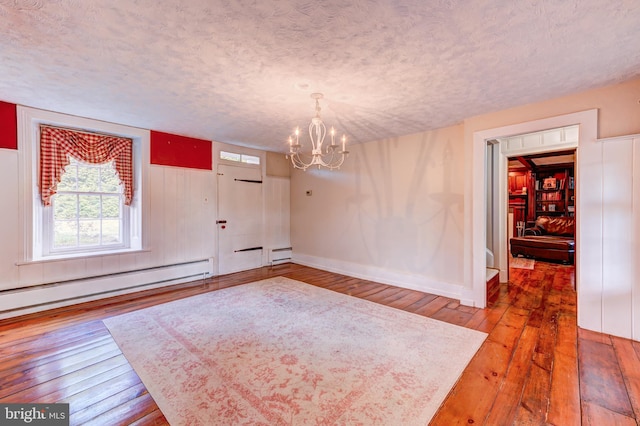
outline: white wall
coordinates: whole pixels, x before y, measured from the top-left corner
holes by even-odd
[[[595,141],[592,147],[591,161],[588,170],[582,169],[582,175],[589,174],[589,181],[581,180],[577,189],[581,195],[598,189],[601,202],[590,209],[590,220],[598,225],[589,237],[594,250],[601,254],[601,260],[598,276],[581,281],[585,284],[578,290],[585,295],[579,299],[578,311],[581,324],[588,328],[610,334],[640,340],[640,279],[640,248],[637,243],[640,239],[640,135]]]
[[[0,177],[3,183],[0,195],[4,207],[1,212],[0,231],[1,238],[0,259],[0,318],[101,297],[107,292],[123,292],[141,289],[141,285],[157,286],[192,280],[210,274],[215,253],[215,227],[213,218],[215,211],[215,172],[208,171],[149,165],[149,131],[145,130],[28,108],[18,107],[18,150],[0,150]],[[140,156],[141,172],[136,178],[137,193],[133,202],[142,209],[142,249],[133,252],[67,259],[33,261],[31,254],[31,238],[32,210],[30,206],[36,174],[30,167],[30,151],[34,144],[32,127],[42,120],[58,124],[133,137],[137,146],[136,155]],[[52,305],[46,305],[52,301],[59,302]]]
[[[267,251],[267,255],[266,264],[271,263],[271,260],[283,259],[291,256],[290,250],[283,250],[291,247],[290,230],[290,177],[266,176],[264,180],[265,220],[265,247]],[[281,250],[276,252],[272,250]]]
[[[148,225],[145,241],[146,254],[140,256],[145,258],[145,263],[162,265],[199,259],[213,258],[216,254],[216,232],[215,225],[216,203],[216,176],[214,171],[154,165],[148,165],[148,180],[146,188],[149,193],[149,206],[142,220]]]
[[[142,251],[62,260],[30,261],[28,232],[24,228],[29,226],[30,218],[21,216],[22,206],[28,206],[31,190],[25,182],[21,158],[26,140],[22,130],[18,150],[0,149],[0,198],[3,207],[0,212],[0,318],[6,317],[132,291],[195,280],[214,273],[214,264],[217,253],[217,231],[215,223],[217,211],[216,171],[162,166],[149,164],[149,131],[87,119],[20,107],[19,111],[28,110],[39,116],[55,117],[58,123],[115,134],[132,134],[140,142],[142,196],[134,202],[142,203]],[[271,245],[289,245],[289,178],[268,178],[265,183],[265,220],[269,229],[264,239]],[[26,128],[24,114],[19,114],[19,128]]]
[[[0,187],[0,289],[9,288],[13,283],[17,283],[19,279],[19,271],[15,263],[20,260],[19,249],[21,238],[18,225],[20,217],[18,208],[20,201],[19,195],[18,176],[19,170],[18,166],[19,160],[17,150],[5,149],[0,149],[0,182],[4,182]]]
[[[598,134],[601,138],[637,133],[640,129],[638,115],[639,79],[630,82],[466,119],[463,125],[350,147],[352,153],[341,170],[331,172],[314,170],[293,172],[291,182],[291,239],[295,261],[351,275],[450,296],[469,302],[478,297],[473,286],[473,269],[485,270],[485,238],[480,238],[478,256],[474,254],[476,228],[485,227],[483,216],[476,225],[474,219],[485,212],[474,207],[475,156],[485,153],[474,154],[474,135],[482,131],[592,109],[598,109]],[[0,290],[72,278],[215,256],[215,195],[215,172],[155,166],[145,166],[148,206],[145,210],[144,252],[29,265],[21,264],[24,257],[19,206],[21,202],[19,187],[20,165],[18,151],[0,149],[0,203]],[[588,228],[579,232],[578,247],[589,247],[578,252],[578,313],[580,327],[639,339],[640,320],[639,269],[638,191],[640,175],[637,142],[621,143],[626,147],[603,151],[606,142],[593,139],[578,148],[577,196],[580,201],[578,226]],[[281,198],[289,182],[274,180],[274,199],[265,202],[269,211],[288,204]],[[282,228],[286,217],[265,213],[266,222]],[[267,244],[284,244],[287,237],[266,237]],[[87,285],[100,289],[104,285],[93,282]],[[627,196],[630,190],[633,196],[631,208]],[[311,198],[305,195],[305,190],[313,190]],[[629,257],[634,266],[628,274]],[[1,293],[0,304],[8,298]]]
[[[351,153],[340,170],[334,171],[311,169],[305,172],[297,170],[291,174],[291,238],[296,262],[359,277],[463,299],[467,298],[463,281],[463,169],[464,159],[462,126],[453,126],[433,131],[350,146]],[[311,196],[306,196],[306,191],[313,191]]]

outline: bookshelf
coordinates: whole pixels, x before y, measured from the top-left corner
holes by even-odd
[[[533,213],[529,213],[531,205],[530,199],[532,199],[531,195],[533,186],[532,175],[531,171],[519,169],[517,170],[510,170],[508,174],[508,179],[509,199],[508,203],[509,213],[513,215],[513,220],[512,235],[517,236],[518,234],[517,224],[521,222],[523,223],[527,221],[527,217]]]
[[[541,170],[537,171],[534,187],[535,197],[535,216],[547,215],[550,216],[575,216],[575,182],[574,178],[573,167],[564,167],[561,168]]]

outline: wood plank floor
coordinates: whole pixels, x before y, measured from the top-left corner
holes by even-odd
[[[479,309],[462,306],[456,300],[353,278],[292,264],[257,269],[163,289],[152,290],[0,321],[0,402],[70,402],[71,424],[122,425],[163,425],[166,420],[145,388],[114,342],[101,320],[108,317],[189,296],[280,275],[403,310],[486,332],[488,337],[432,421],[434,425],[474,424],[479,425],[637,425],[640,418],[640,343],[578,329],[576,323],[576,299],[573,267],[536,261],[535,270],[511,269],[510,283],[502,285],[498,302],[488,309]]]

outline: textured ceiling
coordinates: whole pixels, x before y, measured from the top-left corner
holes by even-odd
[[[277,151],[284,151],[287,137],[296,125],[307,126],[313,113],[312,92],[323,92],[322,113],[326,123],[346,133],[352,143],[376,140],[455,124],[471,116],[640,77],[640,1],[636,0],[484,0],[468,1],[446,0],[188,0],[0,0],[0,100],[150,129]]]

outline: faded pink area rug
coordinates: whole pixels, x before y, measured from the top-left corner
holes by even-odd
[[[104,320],[114,338],[171,425],[424,425],[428,423],[486,337],[483,333],[423,317],[285,278],[279,277],[183,299]]]

